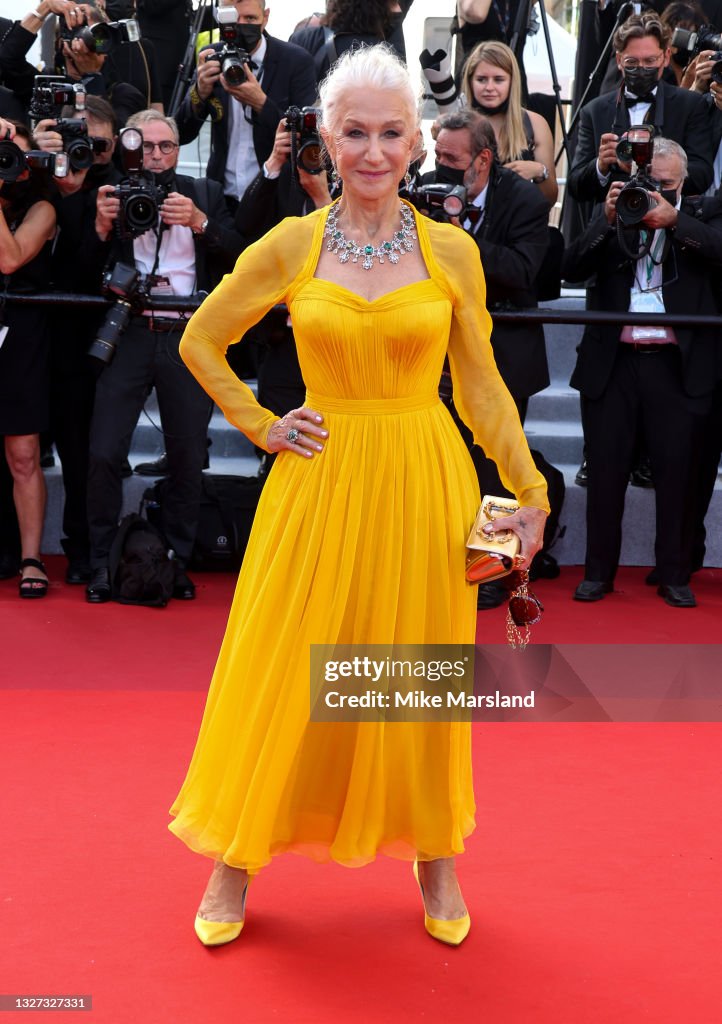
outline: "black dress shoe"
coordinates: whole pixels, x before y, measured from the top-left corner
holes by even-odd
[[[166,453],[164,451],[157,460],[149,462],[140,463],[134,467],[134,472],[139,475],[144,476],[157,476],[161,477],[167,475],[168,471],[168,462]]]
[[[585,487],[588,485],[588,470],[587,461],[585,458],[575,476],[575,482],[578,486]]]
[[[191,600],[195,599],[196,593],[195,585],[183,570],[177,572],[173,590],[173,597],[178,600]]]
[[[489,610],[498,607],[508,600],[509,594],[507,589],[502,583],[491,582],[478,585],[477,610]]]
[[[658,593],[668,605],[675,607],[696,607],[697,603],[694,595],[689,586],[685,585],[669,585],[661,584],[658,588]]]
[[[105,567],[92,570],[90,580],[86,588],[86,598],[89,603],[105,603],[111,600],[111,590],[109,569]]]
[[[645,458],[640,461],[630,475],[630,483],[634,486],[649,489],[654,488],[654,482],[652,476],[651,466],[649,460]]]
[[[65,576],[66,583],[74,585],[89,583],[92,575],[88,560],[86,557],[79,556],[69,558]]]
[[[613,587],[612,582],[596,581],[592,581],[584,579],[577,587],[574,594],[574,599],[579,601],[590,602],[598,601],[604,598],[604,596],[612,591]]]

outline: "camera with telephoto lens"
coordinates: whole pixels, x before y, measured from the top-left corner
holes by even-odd
[[[111,362],[115,354],[120,338],[127,328],[132,316],[141,313],[152,287],[164,280],[156,275],[143,275],[132,265],[118,261],[111,267],[105,270],[102,279],[102,292],[107,297],[115,297],[116,301],[109,311],[104,321],[88,351],[89,355],[105,366]]]
[[[77,110],[83,110],[85,106],[85,87],[78,83],[73,83],[67,76],[57,75],[37,75],[34,80],[32,96],[29,111],[31,118],[35,121],[59,116],[64,106],[72,106]]]
[[[295,176],[298,168],[309,174],[316,175],[331,168],[317,128],[321,110],[311,107],[299,108],[293,105],[285,112],[285,130],[291,134],[291,164]]]
[[[220,63],[222,73],[229,85],[237,86],[247,82],[244,66],[252,64],[252,58],[242,45],[243,39],[242,28],[237,22],[237,13],[234,7],[218,8],[217,15],[219,26],[219,37],[223,45],[222,49],[206,56],[208,61],[212,60]]]
[[[473,208],[469,203],[467,189],[462,185],[455,185],[448,183],[430,183],[417,186],[408,193],[408,198],[414,207],[434,221],[448,223],[453,218],[465,219]]]
[[[652,125],[638,125],[629,129],[617,143],[616,154],[619,161],[626,164],[634,162],[638,170],[624,185],[617,198],[616,209],[618,220],[625,226],[637,225],[653,209],[656,203],[649,193],[660,191],[660,184],[648,174],[648,169],[652,161],[654,129]]]
[[[6,137],[0,141],[0,181],[10,183],[17,181],[18,179],[27,168],[26,155],[13,141]]]
[[[113,195],[120,200],[120,210],[115,223],[115,228],[118,238],[126,240],[138,237],[157,225],[160,207],[169,194],[169,188],[151,180],[143,169],[143,134],[138,128],[125,128],[119,132],[119,149],[121,160],[126,176],[115,189]]]

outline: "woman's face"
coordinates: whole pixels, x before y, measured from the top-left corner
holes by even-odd
[[[325,142],[338,173],[343,181],[344,192],[364,200],[378,200],[391,193],[396,193],[409,165],[418,134],[407,104],[399,96],[379,89],[349,90],[342,94],[332,117],[332,127],[322,129]]]
[[[505,102],[509,96],[511,81],[511,76],[504,70],[490,63],[482,61],[476,67],[472,75],[471,83],[474,99],[483,106],[494,108]]]

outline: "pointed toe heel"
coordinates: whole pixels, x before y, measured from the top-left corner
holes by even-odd
[[[418,883],[424,905],[424,923],[427,933],[436,940],[450,945],[457,946],[463,942],[470,931],[471,921],[468,913],[457,919],[448,920],[431,918],[426,912],[423,887],[420,881],[417,861],[414,861],[413,868],[414,877]]]
[[[197,914],[194,923],[194,928],[196,935],[203,945],[211,947],[229,943],[238,938],[245,924],[245,911],[247,894],[250,882],[249,878],[243,891],[242,900],[242,920],[230,922],[222,921],[210,921]]]
[[[216,946],[228,943],[235,940],[240,935],[244,925],[244,921],[234,922],[221,922],[209,921],[196,915],[194,927],[196,935],[205,946]]]

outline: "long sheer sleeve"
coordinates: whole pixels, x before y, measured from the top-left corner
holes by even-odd
[[[192,317],[184,333],[180,347],[181,357],[189,369],[223,412],[229,422],[246,434],[256,445],[268,451],[266,441],[269,429],[279,417],[258,403],[250,388],[236,377],[224,356],[230,344],[234,344],[276,304],[283,301],[307,258],[316,217],[312,215],[305,218],[289,218],[241,254],[232,273],[228,274]]]
[[[497,465],[503,485],[514,494],[522,505],[549,510],[545,480],[533,462],[515,404],[498,371],[490,341],[492,322],[486,307],[486,287],[478,249],[472,239],[457,228],[427,222],[433,258],[454,306],[448,352],[456,407],[462,419],[472,431],[475,441]]]

